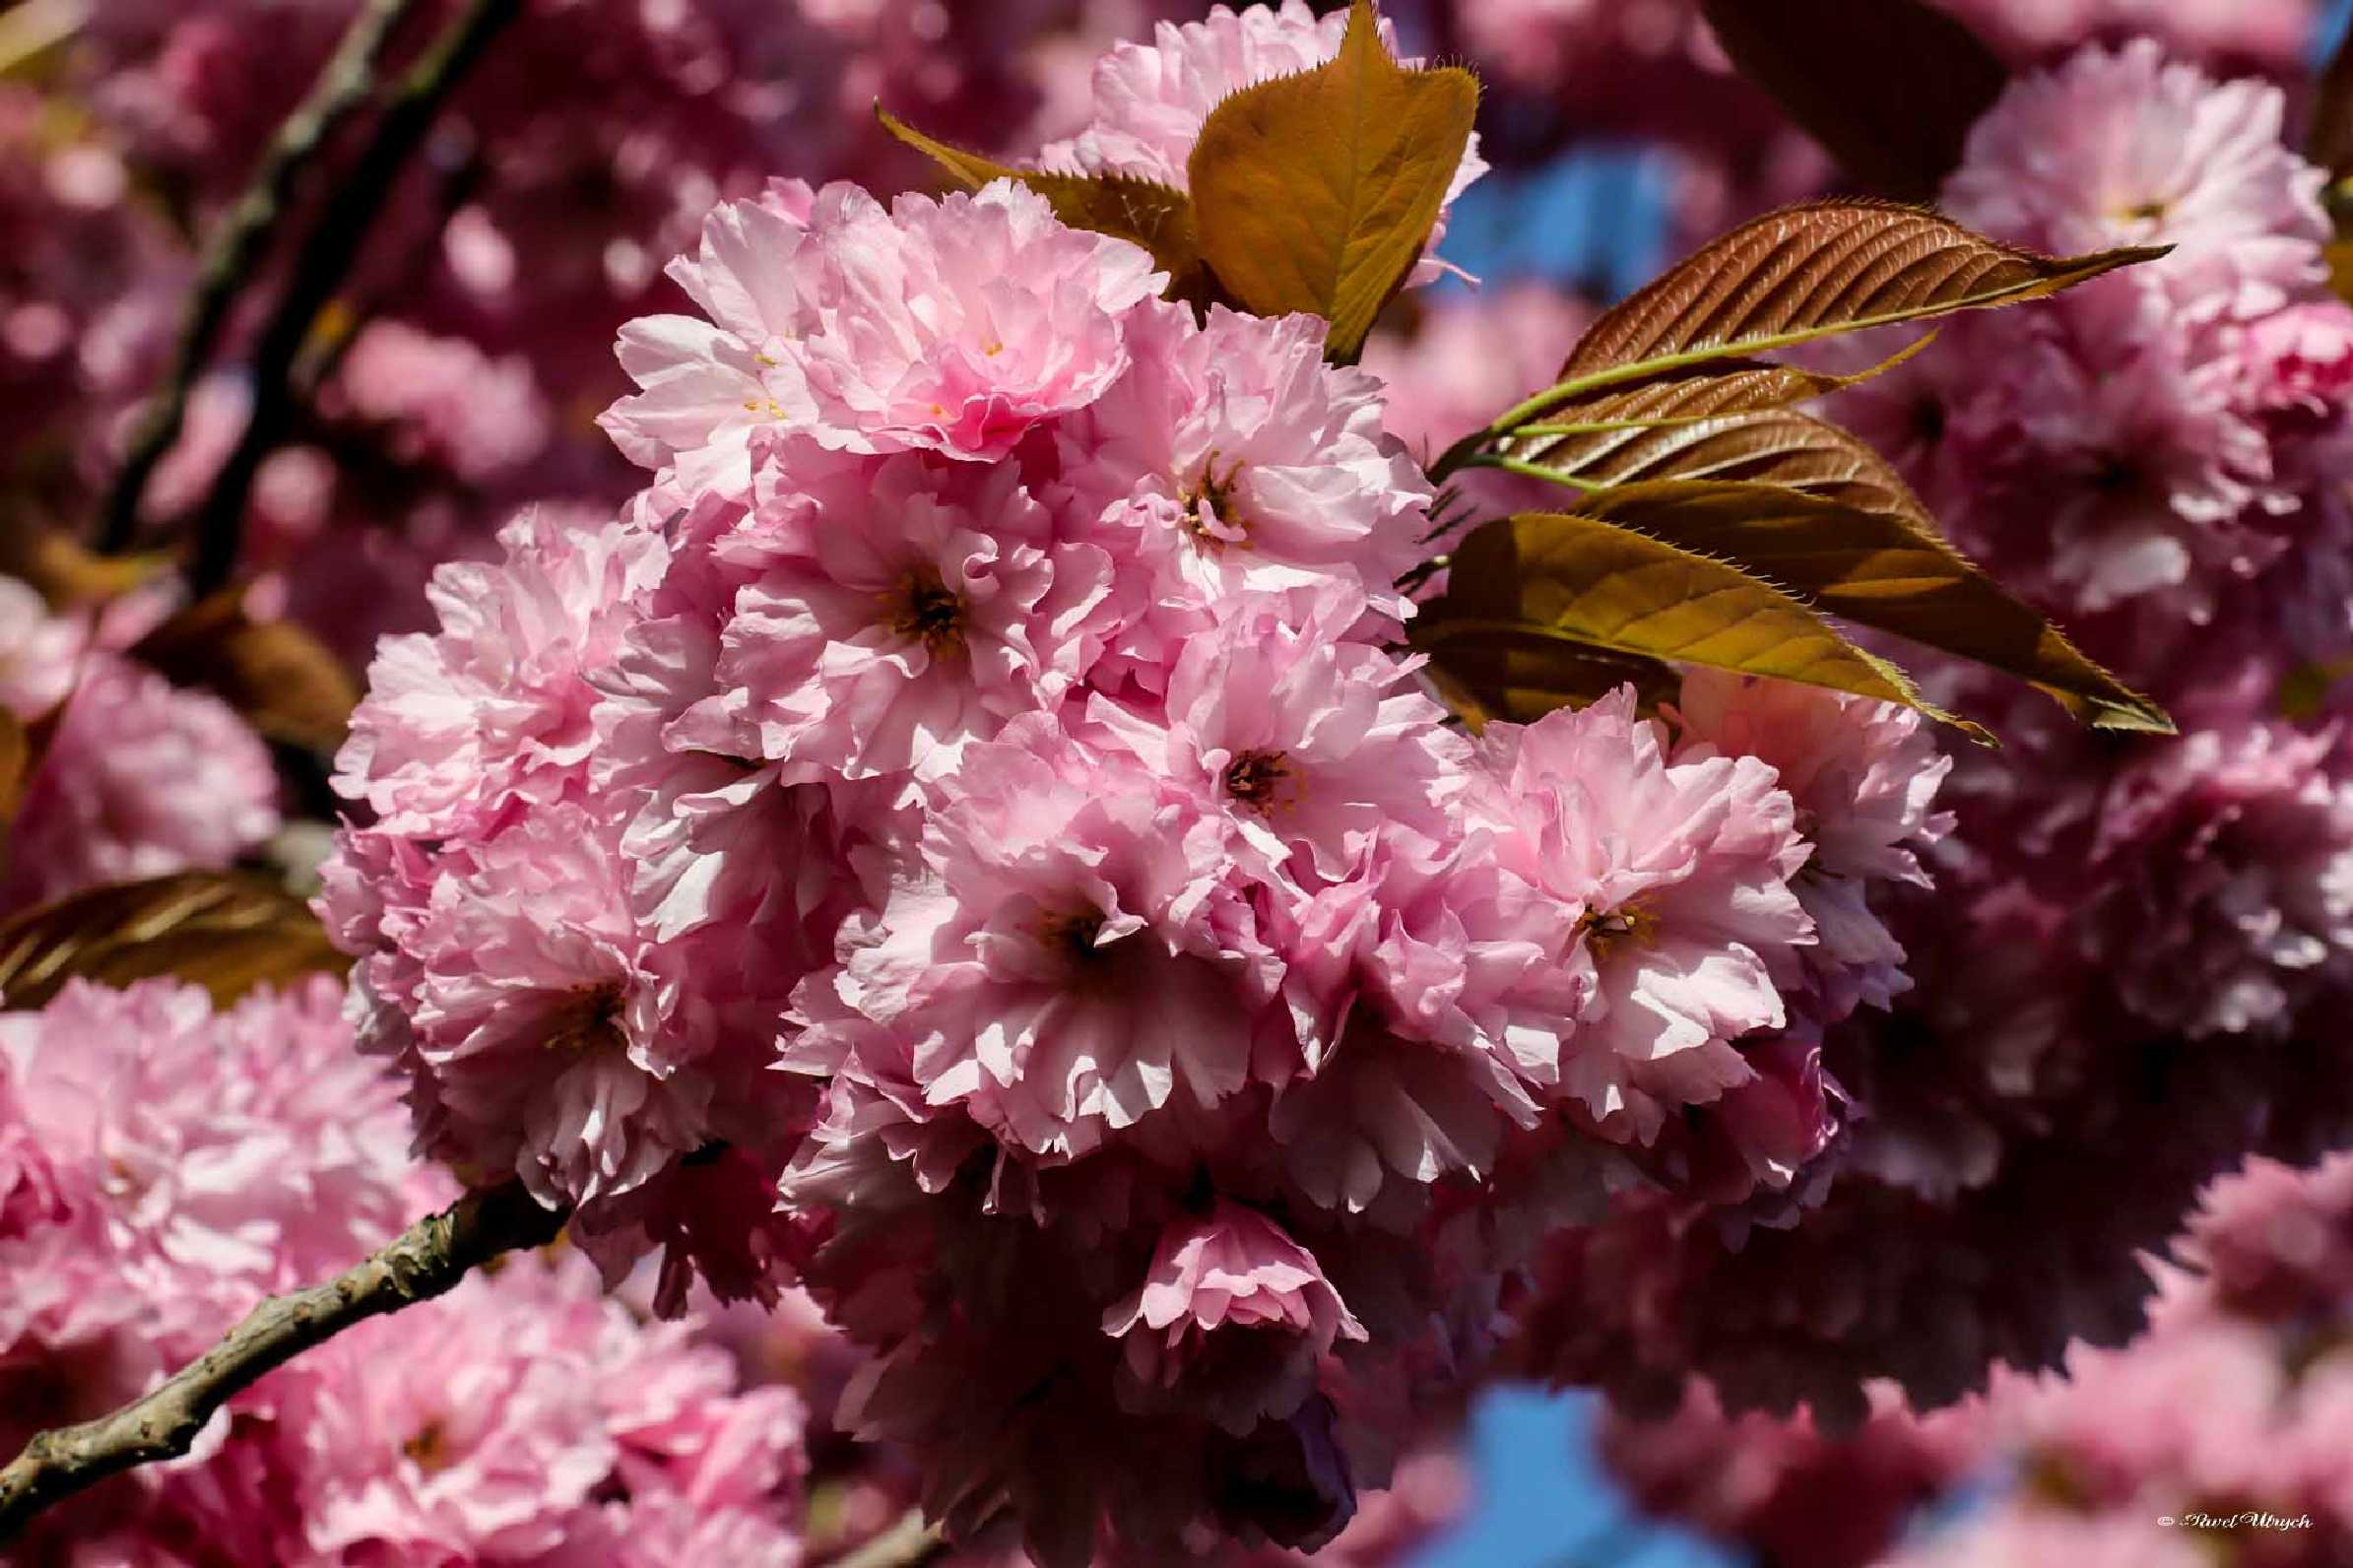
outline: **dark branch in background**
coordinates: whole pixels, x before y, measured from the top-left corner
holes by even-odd
[[[556,1237],[566,1216],[540,1207],[518,1183],[467,1195],[443,1212],[420,1220],[389,1245],[331,1281],[262,1302],[213,1349],[133,1404],[83,1424],[38,1433],[0,1474],[0,1544],[12,1538],[41,1510],[126,1470],[186,1455],[211,1417],[229,1400],[287,1361],[358,1323],[443,1294],[475,1269],[509,1251],[546,1245]]]
[[[294,258],[284,294],[256,343],[251,364],[251,413],[237,443],[225,461],[194,521],[194,546],[187,572],[190,591],[200,599],[226,586],[234,568],[248,493],[261,463],[279,443],[295,404],[291,372],[315,321],[349,273],[373,219],[385,203],[403,167],[423,143],[443,101],[500,29],[517,14],[521,0],[474,0],[396,85],[370,141],[316,216]]]
[[[291,375],[299,407],[308,408],[342,363],[355,342],[402,291],[419,283],[433,264],[451,220],[479,192],[488,168],[474,134],[455,123],[437,132],[425,149],[425,162],[437,171],[429,221],[421,228],[410,250],[376,282],[367,296],[348,301],[349,309],[337,312],[333,334],[312,333],[325,341],[311,343]]]
[[[137,532],[139,506],[154,470],[181,433],[190,392],[214,351],[237,297],[254,273],[297,178],[337,130],[375,93],[377,68],[387,42],[418,0],[369,0],[342,39],[307,98],[281,126],[264,154],[250,185],[221,220],[206,245],[164,386],[142,414],[102,511],[96,543],[102,552],[118,553],[130,547]]]

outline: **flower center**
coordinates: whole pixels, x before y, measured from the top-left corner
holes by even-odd
[[[1245,751],[1229,762],[1222,775],[1222,786],[1229,799],[1264,816],[1275,806],[1277,793],[1292,771],[1283,752],[1277,751]]]
[[[1579,931],[1597,961],[1604,960],[1623,946],[1645,947],[1656,937],[1659,923],[1655,913],[1638,902],[1630,902],[1617,910],[1589,912],[1580,919]]]
[[[922,643],[933,656],[948,656],[963,649],[966,620],[963,602],[931,571],[910,572],[891,597],[890,627],[898,634]]]
[[[1239,542],[1247,538],[1247,521],[1239,513],[1233,492],[1244,464],[1238,458],[1220,478],[1215,467],[1216,451],[1208,453],[1200,479],[1180,496],[1185,511],[1187,531],[1202,542],[1217,544]]]
[[[583,1053],[602,1046],[623,1043],[624,1036],[621,1020],[623,1002],[622,987],[619,981],[608,981],[576,988],[569,999],[562,1003],[552,1016],[544,1043],[548,1050]]]
[[[2169,215],[2170,205],[2162,199],[2150,199],[2123,208],[2120,216],[2128,222],[2143,223],[2160,223]]]
[[[401,1444],[401,1454],[425,1473],[430,1475],[444,1470],[454,1461],[444,1428],[438,1420],[430,1420]]]
[[[1046,934],[1049,945],[1058,947],[1077,961],[1092,962],[1101,954],[1097,944],[1105,919],[1101,911],[1091,907],[1075,914],[1048,921]]]
[[[2130,454],[2109,453],[2100,457],[2088,475],[2088,482],[2091,489],[2105,495],[2124,495],[2136,492],[2144,487],[2144,474],[2136,461]]]

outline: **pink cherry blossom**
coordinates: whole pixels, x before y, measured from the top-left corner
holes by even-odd
[[[2195,1038],[2286,1029],[2300,1002],[2353,974],[2353,783],[2339,776],[2334,737],[2302,734],[2277,723],[2196,731],[2119,776],[2110,788],[2091,861],[2116,877],[2077,916],[2081,939],[2112,971],[2122,1000],[2138,1014]]]
[[[1560,1054],[1559,1083],[1597,1118],[1624,1122],[1639,1141],[1649,1141],[1671,1105],[1710,1100],[1752,1076],[1730,1041],[1753,1029],[1780,1026],[1787,1015],[1775,972],[1793,975],[1792,948],[1814,940],[1813,928],[1790,882],[1807,856],[1795,825],[1796,807],[1767,764],[1746,756],[1670,761],[1660,728],[1635,716],[1631,689],[1623,687],[1584,710],[1556,712],[1530,726],[1491,725],[1481,739],[1493,812],[1507,823],[1504,866],[1572,911],[1579,942],[1575,961],[1593,975],[1593,991]]]
[[[901,780],[884,777],[867,785],[782,783],[782,765],[757,763],[758,737],[734,730],[726,710],[741,709],[753,693],[740,689],[727,704],[715,692],[723,636],[740,595],[778,548],[753,520],[748,503],[703,496],[674,517],[668,560],[609,664],[591,676],[600,697],[593,716],[599,735],[590,759],[590,786],[622,827],[622,854],[632,867],[632,907],[655,939],[666,942],[729,917],[760,927],[775,997],[787,997],[801,974],[831,957],[833,928],[863,898],[845,856],[869,820],[885,821]]]
[[[1564,960],[1573,937],[1573,917],[1497,883],[1490,837],[1476,833],[1436,854],[1408,833],[1378,840],[1352,879],[1270,910],[1269,937],[1284,962],[1283,991],[1299,1052],[1297,1062],[1263,1063],[1259,1071],[1277,1085],[1267,1120],[1290,1180],[1319,1205],[1352,1213],[1387,1206],[1455,1172],[1490,1175],[1512,1127],[1533,1128],[1540,1117],[1532,1089],[1554,1082],[1561,1038],[1589,990]]]
[[[493,359],[466,340],[433,337],[399,321],[380,321],[361,330],[339,366],[336,387],[353,418],[393,426],[393,457],[404,462],[437,464],[462,481],[480,482],[529,461],[550,443],[550,412],[527,359],[511,355]]]
[[[1285,0],[1278,6],[1252,5],[1238,13],[1225,4],[1212,5],[1202,22],[1156,24],[1151,43],[1119,42],[1098,58],[1093,73],[1093,121],[1074,139],[1047,148],[1042,157],[1049,165],[1119,171],[1182,189],[1186,182],[1186,164],[1203,122],[1219,102],[1253,83],[1305,71],[1337,55],[1346,26],[1344,13],[1318,18],[1302,0]]]
[[[387,638],[369,669],[369,695],[353,716],[350,736],[337,757],[337,789],[371,808],[386,831],[439,837],[467,833],[512,798],[545,802],[559,799],[582,779],[593,737],[589,677],[612,661],[628,619],[626,600],[660,576],[666,558],[660,539],[623,521],[586,524],[565,512],[535,509],[516,518],[499,535],[505,558],[497,565],[455,562],[439,568],[428,591],[441,624],[436,631]]]
[[[1466,783],[1467,749],[1443,726],[1446,710],[1409,684],[1414,667],[1370,646],[1341,640],[1363,615],[1362,600],[1350,590],[1325,590],[1303,616],[1274,597],[1241,601],[1182,645],[1166,682],[1164,725],[1096,696],[1088,714],[1162,777],[1181,780],[1225,813],[1263,876],[1281,879],[1296,860],[1296,875],[1336,881],[1349,875],[1385,824],[1440,843],[1450,835],[1449,808]]]
[[[35,1131],[27,1121],[4,1076],[0,1076],[0,1242],[21,1240],[39,1227],[56,1224],[70,1218],[75,1210]]]
[[[1154,1252],[1151,1274],[1133,1296],[1106,1311],[1102,1331],[1125,1341],[1127,1370],[1146,1392],[1210,1381],[1210,1412],[1240,1434],[1262,1417],[1285,1415],[1301,1403],[1314,1376],[1315,1364],[1340,1338],[1362,1340],[1367,1335],[1308,1253],[1264,1214],[1220,1199],[1209,1215],[1167,1226]]]
[[[2217,1302],[2235,1314],[2275,1322],[2295,1322],[2308,1314],[2329,1312],[2353,1290],[2353,1156],[2337,1152],[2308,1170],[2267,1159],[2251,1160],[2240,1172],[2211,1185],[2190,1226],[2190,1252],[2206,1274],[2207,1287]]]
[[[722,206],[706,221],[700,253],[672,270],[708,319],[660,315],[629,324],[619,345],[622,364],[642,390],[617,404],[604,421],[627,455],[651,468],[679,462],[690,477],[742,489],[751,432],[787,424],[828,448],[867,453],[920,450],[980,462],[1004,457],[1032,424],[1090,404],[1128,365],[1122,316],[1161,283],[1142,249],[1061,226],[1042,197],[1009,180],[972,195],[899,197],[888,211],[856,186],[833,184],[809,199],[803,189]]]
[[[2298,0],[1958,0],[1952,9],[2008,52],[2034,56],[2078,46],[2089,37],[2144,34],[2160,37],[2176,54],[2258,65],[2271,74],[2291,67],[2310,44],[2311,11]]]
[[[601,1417],[593,1357],[604,1323],[594,1297],[557,1298],[537,1263],[529,1262],[464,1287],[469,1296],[513,1298],[523,1310],[466,1310],[467,1301],[435,1303],[335,1339],[298,1367],[282,1397],[284,1437],[308,1497],[301,1522],[304,1546],[323,1556],[368,1552],[397,1561],[446,1560],[450,1555],[527,1558],[559,1547],[593,1506],[592,1492],[620,1463],[619,1444]]]
[[[668,1563],[678,1535],[755,1545],[752,1562],[789,1563],[801,1464],[799,1403],[781,1389],[738,1395],[725,1353],[688,1342],[676,1325],[643,1329],[596,1292],[596,1274],[576,1258],[552,1266],[526,1257],[440,1299],[340,1337],[276,1379],[271,1469],[299,1501],[298,1538],[288,1546],[306,1560],[409,1563],[538,1560],[550,1553],[601,1543],[601,1559]]]
[[[222,867],[267,840],[281,825],[277,778],[264,744],[227,704],[208,693],[174,686],[161,676],[111,653],[87,656],[41,760],[28,784],[11,835],[12,861],[0,889],[0,906],[52,899],[97,883],[158,876],[194,867]]]
[[[115,1244],[232,1282],[275,1289],[341,1267],[397,1224],[407,1164],[391,1081],[353,1052],[339,1014],[340,989],[323,977],[284,995],[258,994],[218,1015],[197,988],[156,980],[120,993],[74,982],[38,1014],[6,1014],[0,1045],[28,1123],[57,1173],[92,1171],[103,1192]]]
[[[353,1051],[338,985],[321,976],[284,993],[257,992],[221,1013],[197,987],[157,979],[118,992],[72,981],[42,1011],[0,1013],[0,1446],[17,1447],[40,1427],[92,1417],[134,1397],[162,1372],[198,1354],[265,1294],[314,1282],[383,1242],[422,1202],[439,1202],[446,1184],[411,1164],[397,1086]],[[139,1489],[125,1481],[91,1507],[120,1506]]]
[[[570,1545],[607,1560],[678,1563],[683,1538],[741,1543],[779,1568],[797,1563],[804,1410],[785,1389],[739,1392],[732,1359],[680,1324],[648,1329],[600,1295],[596,1274],[583,1259],[521,1256],[436,1299],[345,1333],[245,1392],[186,1459],[116,1479],[35,1521],[28,1560],[178,1564],[191,1537],[244,1561],[509,1562]],[[18,1445],[36,1427],[99,1413],[203,1350],[263,1295],[329,1277],[451,1196],[447,1176],[412,1160],[396,1084],[354,1049],[338,984],[322,976],[285,993],[257,992],[220,1013],[197,988],[154,980],[117,993],[74,981],[40,1012],[0,1015],[0,1442]],[[25,1212],[29,1171],[39,1212]]]
[[[2156,41],[2142,38],[2118,50],[2086,49],[2053,72],[2021,78],[1973,130],[1963,167],[1945,186],[1943,205],[1958,219],[1997,237],[2067,256],[2124,244],[2169,244],[2177,250],[2148,270],[2192,318],[2256,316],[2307,293],[2321,278],[2317,247],[2330,232],[2318,201],[2324,175],[2281,145],[2285,101],[2279,90],[2254,81],[2216,85],[2191,65],[2170,63]]]
[[[2248,383],[2245,395],[2257,408],[2301,407],[2320,411],[2343,405],[2353,390],[2353,309],[2333,299],[2292,305],[2250,325],[2240,354]]]
[[[1877,883],[1930,884],[1915,851],[1951,830],[1952,817],[1931,810],[1938,785],[1953,763],[1939,751],[1920,715],[1909,709],[1800,685],[1692,670],[1683,679],[1674,712],[1684,739],[1675,755],[1681,761],[1712,752],[1754,757],[1774,767],[1778,784],[1794,798],[1797,832],[1812,844],[1812,853],[1791,883],[1815,929],[1817,944],[1799,949],[1827,1023],[1863,1004],[1882,1008],[1910,983],[1901,972],[1903,949],[1869,899]]]
[[[1142,683],[1155,690],[1173,642],[1208,623],[1207,606],[1245,592],[1283,592],[1336,580],[1356,587],[1376,613],[1394,619],[1409,612],[1393,583],[1419,556],[1431,488],[1398,442],[1382,430],[1379,382],[1359,371],[1323,362],[1323,322],[1303,314],[1264,321],[1214,307],[1203,326],[1181,305],[1146,304],[1131,320],[1135,366],[1093,406],[1056,431],[1068,490],[1056,501],[1068,536],[1097,544],[1130,570],[1133,624],[1121,646]]]
[[[919,877],[902,879],[879,913],[845,936],[837,992],[860,1015],[917,1040],[912,1070],[931,1103],[959,1103],[1009,1143],[1036,1153],[1077,1154],[1181,1098],[1205,1107],[1241,1088],[1248,1069],[1248,1032],[1234,1017],[1270,996],[1275,961],[1256,939],[1246,912],[1215,884],[1224,834],[1221,820],[1162,800],[1148,776],[1088,753],[1048,721],[1024,719],[997,742],[971,748],[949,793],[943,790],[924,828]]]
[[[1901,1536],[1908,1514],[1965,1477],[1984,1456],[1975,1412],[1963,1411],[1925,1420],[1911,1415],[1888,1388],[1879,1390],[1868,1423],[1845,1438],[1827,1436],[1803,1415],[1787,1421],[1757,1414],[1727,1416],[1706,1384],[1694,1384],[1670,1417],[1653,1420],[1613,1410],[1605,1413],[1597,1443],[1606,1467],[1648,1512],[1701,1528],[1711,1536],[1770,1558],[1852,1565],[1875,1562]]]
[[[639,1188],[708,1137],[713,1082],[694,1061],[709,1047],[716,1020],[680,954],[652,949],[627,912],[625,874],[609,831],[574,806],[527,816],[493,839],[452,854],[380,914],[354,905],[331,887],[328,910],[348,935],[389,944],[362,962],[362,1047],[391,1056],[411,1077],[425,1120],[422,1141],[428,1149],[486,1180],[511,1171],[550,1206],[590,1204]]]
[[[792,486],[762,504],[753,574],[738,592],[711,674],[719,688],[680,725],[711,750],[778,762],[787,784],[906,772],[929,778],[952,769],[964,744],[988,737],[1018,714],[1051,709],[1086,675],[1109,629],[1110,560],[1094,546],[1056,544],[1050,518],[1008,466],[980,472],[911,456],[830,463],[779,457]]]

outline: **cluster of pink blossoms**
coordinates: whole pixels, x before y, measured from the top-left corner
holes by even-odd
[[[2028,245],[2175,244],[2173,256],[2037,311],[1973,318],[1886,376],[1843,395],[1837,414],[1897,459],[1960,545],[2069,626],[2090,653],[2154,693],[2183,724],[2179,739],[2098,735],[1966,672],[1941,672],[1935,687],[2002,733],[2001,753],[1958,746],[1939,796],[1954,824],[1927,857],[1937,892],[1888,909],[1914,989],[1829,1031],[1820,1062],[1845,1098],[1794,1216],[1644,1194],[1547,1251],[1521,1310],[1520,1365],[1611,1388],[1629,1413],[1682,1414],[1668,1426],[1620,1421],[1613,1441],[1650,1491],[1737,1534],[1769,1527],[1771,1510],[1730,1503],[1674,1456],[1699,1451],[1768,1469],[1815,1450],[1814,1428],[1705,1415],[1764,1407],[1849,1430],[1885,1411],[1890,1378],[1917,1410],[1986,1388],[1989,1369],[2109,1365],[2082,1345],[2120,1346],[2169,1312],[2146,1255],[2168,1251],[2208,1180],[2258,1153],[2301,1164],[2353,1141],[2342,1014],[2353,988],[2353,770],[2336,678],[2353,646],[2344,572],[2353,555],[2353,313],[2323,287],[2321,174],[2281,146],[2282,96],[2256,83],[2219,84],[2137,43],[2019,80],[1977,127],[1945,204],[1965,221]],[[2113,1561],[2159,1561],[2151,1505],[2134,1528],[2016,1520],[1949,1561],[2058,1561],[2060,1537],[2120,1536]],[[1902,1476],[1918,1470],[1923,1434],[1873,1420],[1845,1461]]]
[[[278,779],[265,745],[229,705],[206,693],[177,687],[123,652],[161,617],[165,603],[145,592],[98,611],[53,613],[28,583],[0,574],[0,706],[42,739],[0,860],[0,913],[62,896],[98,883],[151,877],[195,867],[220,867],[263,845],[281,826]]]
[[[2353,1295],[2353,1162],[2340,1154],[2306,1172],[2261,1160],[2211,1188],[2182,1249],[2183,1269],[2167,1269],[2147,1338],[2124,1351],[2080,1349],[2068,1359],[2065,1378],[2006,1379],[1997,1386],[1980,1424],[1990,1452],[2016,1470],[2023,1483],[1985,1512],[1930,1535],[1890,1560],[1907,1568],[1949,1568],[2013,1561],[2186,1565],[2211,1561],[2209,1542],[2225,1542],[2232,1559],[2270,1568],[2323,1568],[2353,1550],[2353,1355],[2346,1354],[2345,1326]]]
[[[584,1262],[527,1257],[399,1316],[363,1325],[241,1394],[184,1460],[119,1477],[44,1516],[11,1561],[172,1567],[202,1562],[535,1565],[578,1561],[674,1568],[718,1561],[792,1568],[800,1562],[801,1405],[781,1387],[740,1393],[730,1356],[683,1324],[646,1328],[601,1293]],[[205,992],[160,980],[117,993],[75,982],[42,1012],[0,1014],[0,1445],[14,1453],[34,1431],[114,1409],[203,1351],[263,1295],[327,1278],[450,1194],[446,1176],[411,1161],[395,1084],[354,1050],[338,985],[321,978],[282,995],[258,994],[218,1014]]]
[[[496,565],[445,567],[433,584],[441,630],[383,644],[337,781],[373,818],[344,832],[323,907],[354,952],[360,1040],[408,1077],[422,1148],[475,1181],[520,1177],[614,1277],[652,1253],[665,1311],[699,1277],[720,1297],[769,1299],[795,1274],[870,1358],[847,1391],[843,1423],[914,1454],[931,1510],[960,1535],[1012,1511],[1040,1559],[1083,1563],[1107,1528],[1137,1545],[1326,1541],[1388,1470],[1415,1401],[1461,1380],[1488,1344],[1499,1273],[1533,1235],[1592,1209],[1614,1171],[1719,1194],[1784,1186],[1828,1134],[1821,1028],[1904,984],[1874,890],[1918,879],[1942,762],[1914,717],[1831,694],[1694,676],[1670,720],[1637,718],[1631,693],[1467,739],[1393,649],[1414,606],[1393,584],[1426,550],[1430,486],[1383,422],[1379,382],[1324,361],[1322,323],[1168,305],[1144,251],[1066,227],[1016,183],[936,200],[784,182],[716,211],[674,275],[702,312],[632,322],[620,349],[638,387],[604,423],[655,480],[620,518],[593,528],[519,519]],[[1104,64],[1096,119],[1067,157],[1126,168],[1185,147],[1220,84],[1330,54],[1340,32],[1293,6],[1166,31]]]
[[[2276,1568],[2325,1568],[2353,1549],[2353,1366],[2344,1336],[2353,1297],[2353,1160],[2339,1153],[2305,1171],[2259,1158],[2208,1188],[2171,1263],[2159,1270],[2159,1296],[2146,1335],[2121,1350],[2075,1346],[2053,1374],[1996,1374],[1985,1399],[1923,1418],[1905,1410],[1890,1385],[1875,1387],[1871,1418],[1844,1437],[1827,1438],[1804,1419],[1727,1415],[1701,1386],[1669,1421],[1645,1421],[1612,1411],[1601,1433],[1601,1455],[1645,1508],[1792,1568],[2001,1568],[2081,1562],[2124,1568],[2210,1563],[2218,1545],[2231,1560]],[[1966,1484],[1994,1494],[1941,1523],[1918,1517],[1922,1504]]]
[[[1875,1385],[1870,1416],[1848,1434],[1828,1434],[1803,1415],[1789,1420],[1757,1412],[1728,1415],[1705,1384],[1693,1384],[1679,1408],[1664,1418],[1643,1417],[1604,1405],[1596,1437],[1599,1455],[1609,1474],[1646,1513],[1687,1525],[1779,1568],[1859,1568],[1878,1560],[1923,1506],[1948,1494],[1987,1465],[1986,1419],[1975,1405],[1916,1417],[1891,1384]],[[2010,1558],[2017,1568],[2055,1568],[2056,1559]]]

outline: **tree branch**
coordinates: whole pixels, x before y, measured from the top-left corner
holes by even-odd
[[[426,157],[438,169],[429,222],[422,226],[388,275],[377,279],[367,294],[348,301],[349,308],[337,311],[331,335],[314,328],[298,361],[291,373],[297,405],[294,419],[298,425],[313,408],[318,395],[369,324],[378,319],[402,290],[420,285],[443,246],[451,220],[478,192],[488,172],[482,150],[470,133],[460,135],[458,126],[439,131]],[[444,140],[450,152],[443,158]]]
[[[421,1219],[393,1242],[331,1281],[263,1301],[214,1348],[133,1404],[91,1421],[38,1433],[0,1474],[0,1544],[10,1539],[42,1509],[131,1468],[184,1456],[213,1415],[229,1400],[294,1356],[360,1322],[444,1294],[476,1268],[509,1251],[545,1245],[558,1234],[566,1215],[541,1208],[518,1183],[471,1193],[439,1213]]]
[[[919,1568],[946,1549],[946,1540],[925,1522],[921,1508],[911,1509],[876,1535],[827,1563],[824,1568]]]
[[[247,188],[221,220],[207,242],[164,386],[142,414],[100,516],[97,548],[111,555],[129,548],[137,532],[138,509],[153,472],[181,433],[190,392],[212,355],[237,295],[255,268],[300,173],[343,123],[374,94],[378,64],[388,40],[417,0],[369,0],[344,35],[307,98],[278,129]]]
[[[295,258],[277,308],[257,339],[251,362],[251,407],[246,425],[216,478],[195,521],[195,543],[187,573],[191,594],[200,600],[227,585],[233,571],[248,494],[261,463],[278,444],[294,407],[292,369],[316,318],[343,282],[403,167],[421,146],[443,101],[494,36],[520,10],[520,0],[474,0],[407,72],[393,91],[371,139],[314,220]]]

